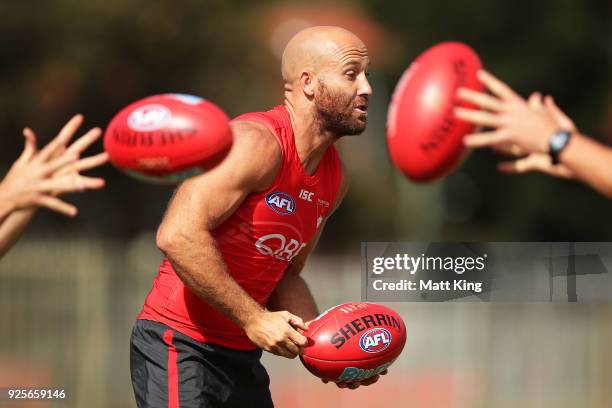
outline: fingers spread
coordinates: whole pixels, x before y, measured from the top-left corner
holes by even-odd
[[[494,97],[490,95],[472,90],[467,88],[459,88],[457,95],[462,100],[475,104],[484,109],[495,111],[501,110],[502,106],[501,101]]]
[[[502,99],[514,99],[521,97],[513,91],[509,86],[494,76],[490,73],[484,70],[480,70],[477,75],[480,81],[484,83],[491,92],[496,95]]]
[[[74,217],[77,213],[77,209],[76,207],[61,200],[55,197],[47,195],[43,195],[36,199],[36,205],[47,208],[51,210],[65,215],[70,217]]]
[[[60,194],[76,192],[80,192],[89,189],[98,189],[104,187],[105,183],[104,179],[86,177],[76,174],[72,175],[51,178],[41,182],[38,188],[39,191],[47,193]]]
[[[93,128],[86,133],[74,142],[68,149],[69,152],[79,155],[95,142],[101,135],[102,133],[100,128]]]
[[[77,161],[78,157],[73,154],[70,154],[66,153],[58,157],[53,159],[47,163],[44,164],[44,175],[50,175],[61,169],[62,167],[74,164]]]
[[[100,154],[82,159],[78,161],[73,165],[73,169],[78,172],[84,171],[100,166],[108,161],[109,158],[107,153],[100,153]]]
[[[105,186],[105,180],[101,178],[95,178],[82,176],[78,176],[78,183],[80,186],[82,190],[93,189],[99,189]]]
[[[463,140],[465,145],[472,148],[478,148],[488,146],[493,146],[501,144],[508,142],[509,136],[507,133],[501,130],[499,130],[486,132],[476,133],[466,135]]]
[[[38,160],[44,162],[50,159],[55,153],[57,149],[61,148],[65,148],[67,144],[83,121],[83,115],[77,114],[71,118],[61,130],[56,137],[43,148],[40,153],[37,157]]]
[[[25,141],[24,149],[21,155],[18,160],[22,162],[29,162],[36,153],[37,152],[36,137],[35,133],[29,128],[23,128],[23,134]]]
[[[454,111],[455,116],[465,121],[479,125],[491,127],[499,127],[501,123],[498,115],[484,111],[473,110],[469,109],[461,108],[455,108]]]

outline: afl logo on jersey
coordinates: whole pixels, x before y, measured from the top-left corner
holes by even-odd
[[[266,202],[269,207],[274,211],[279,214],[284,215],[291,215],[295,210],[295,202],[293,198],[288,194],[283,192],[272,192],[266,196]]]

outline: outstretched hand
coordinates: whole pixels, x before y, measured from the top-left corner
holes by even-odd
[[[517,158],[512,161],[505,161],[498,164],[498,169],[503,172],[508,173],[524,173],[532,171],[538,171],[556,177],[570,179],[575,177],[574,172],[569,168],[562,164],[554,165],[549,154],[545,153],[529,153],[523,150],[517,144],[508,144],[495,147],[494,150],[507,155]],[[550,95],[543,98],[540,93],[537,92],[530,95],[528,99],[528,104],[533,110],[546,113],[552,115],[558,125],[558,129],[563,129],[571,132],[576,130],[572,121],[559,109]]]
[[[90,130],[68,147],[68,143],[83,121],[82,115],[75,115],[62,129],[56,137],[42,149],[38,150],[35,132],[28,128],[24,128],[25,146],[23,152],[13,165],[0,185],[0,192],[6,199],[11,201],[14,209],[20,209],[34,207],[44,207],[68,216],[74,216],[78,212],[76,207],[58,198],[61,194],[102,188],[104,184],[104,179],[82,176],[80,172],[100,166],[108,161],[107,153],[103,153],[81,159],[81,154],[101,136],[101,129],[95,128]]]
[[[492,93],[491,95],[464,88],[459,89],[457,96],[461,99],[479,106],[482,110],[455,108],[455,115],[459,118],[477,125],[491,128],[491,130],[466,135],[464,139],[465,146],[473,148],[489,147],[498,152],[519,159],[499,163],[498,170],[508,173],[524,173],[532,171],[539,171],[556,177],[574,178],[573,172],[563,164],[553,165],[548,152],[548,142],[551,135],[557,130],[576,131],[575,125],[558,107],[551,96],[542,97],[540,93],[533,93],[526,101],[506,84],[486,71],[480,71],[478,77]]]

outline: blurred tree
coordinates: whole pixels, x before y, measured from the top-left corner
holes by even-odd
[[[21,149],[20,129],[28,124],[40,133],[43,144],[72,113],[81,112],[87,117],[85,127],[105,124],[122,107],[139,98],[161,92],[184,92],[203,96],[219,104],[232,116],[246,111],[264,110],[282,100],[279,61],[270,47],[271,20],[280,25],[282,18],[302,18],[340,25],[363,21],[364,35],[372,36],[374,47],[391,50],[372,62],[375,90],[371,124],[366,135],[342,144],[350,170],[355,176],[349,198],[330,223],[322,243],[329,248],[354,248],[359,240],[428,239],[503,240],[609,239],[612,221],[607,215],[610,203],[583,187],[537,175],[507,177],[493,171],[497,158],[486,152],[475,152],[459,171],[440,183],[426,188],[408,184],[391,166],[385,152],[384,122],[390,93],[402,72],[421,51],[442,40],[466,41],[478,51],[487,67],[524,94],[536,89],[554,95],[583,131],[595,136],[609,130],[611,53],[609,41],[610,11],[609,1],[582,0],[493,2],[482,0],[406,2],[396,0],[344,2],[260,2],[183,0],[178,2],[123,1],[117,0],[78,2],[67,0],[0,2],[0,123],[4,144],[0,152],[0,168],[7,169]],[[127,237],[156,227],[173,189],[137,182],[109,167],[96,172],[108,179],[107,189],[73,198],[83,211],[61,231]],[[32,231],[54,230],[64,220],[46,212],[38,217]]]

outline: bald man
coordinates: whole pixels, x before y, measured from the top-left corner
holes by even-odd
[[[366,46],[353,33],[337,27],[313,27],[300,32],[290,40],[283,54],[284,103],[266,112],[247,113],[232,120],[234,143],[226,159],[216,168],[181,185],[171,202],[157,234],[157,245],[166,255],[134,328],[131,341],[131,373],[138,407],[272,407],[268,376],[260,361],[262,350],[288,358],[296,358],[308,341],[301,333],[319,313],[314,299],[300,272],[316,244],[328,218],[340,204],[348,188],[348,177],[333,145],[340,137],[360,134],[366,129],[368,101],[372,91],[367,78],[369,60]],[[338,383],[339,387],[354,388],[376,382],[376,376],[358,383]]]

